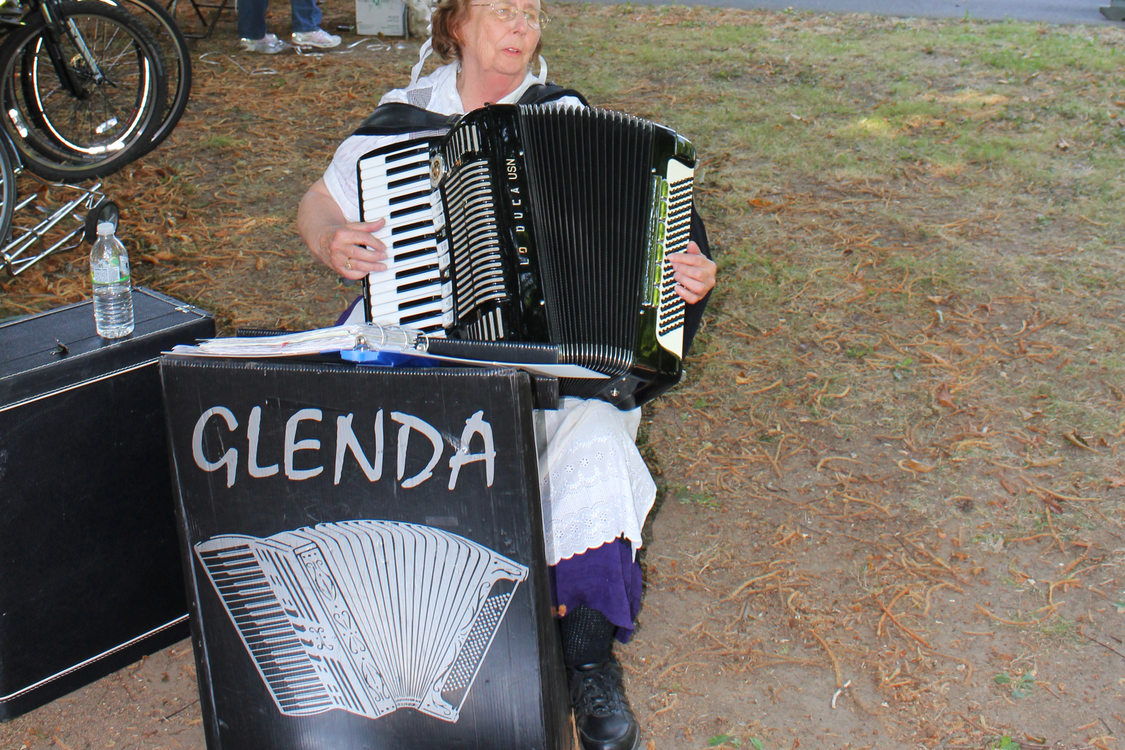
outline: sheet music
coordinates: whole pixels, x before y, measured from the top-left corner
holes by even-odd
[[[417,351],[420,339],[420,333],[406,328],[366,324],[343,325],[306,331],[264,336],[240,336],[216,338],[203,340],[194,345],[178,345],[172,349],[172,353],[197,356],[246,357],[269,357],[303,355],[354,349],[403,353],[413,353]]]
[[[511,367],[546,376],[591,379],[607,379],[607,375],[579,365],[540,361],[530,362],[508,355],[512,350],[501,343],[490,347],[488,342],[470,342],[473,350],[480,353],[476,356],[457,356],[453,354],[436,354],[428,351],[429,339],[418,331],[403,327],[364,323],[265,336],[238,336],[207,339],[192,345],[184,344],[173,347],[172,354],[200,357],[235,357],[258,358],[312,355],[340,352],[350,361],[365,362],[364,353],[387,353],[407,356],[435,364],[453,364],[483,367]],[[444,341],[444,348],[449,351],[451,342]],[[489,350],[496,352],[497,356],[488,356]],[[381,364],[373,357],[372,364]]]

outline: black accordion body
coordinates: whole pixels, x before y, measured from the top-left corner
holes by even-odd
[[[556,349],[558,362],[582,366],[607,376],[601,379],[563,379],[561,394],[600,398],[629,409],[664,392],[679,380],[684,350],[684,303],[677,293],[668,255],[685,250],[689,238],[695,153],[691,143],[665,127],[631,116],[606,110],[538,105],[494,105],[466,114],[445,135],[403,141],[369,152],[359,162],[360,205],[365,222],[386,217],[387,224],[378,236],[388,247],[388,270],[368,275],[364,289],[367,320],[379,323],[406,326],[455,339],[517,343]]]

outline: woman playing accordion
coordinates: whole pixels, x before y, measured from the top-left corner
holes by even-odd
[[[564,397],[556,410],[537,410],[536,419],[545,540],[576,721],[582,743],[589,750],[627,750],[639,744],[639,731],[622,689],[620,668],[612,652],[613,639],[626,643],[633,632],[641,601],[642,579],[636,556],[644,523],[655,499],[656,486],[635,444],[641,409],[620,409],[604,400]],[[376,148],[443,129],[446,119],[491,104],[543,104],[586,107],[580,94],[545,83],[545,62],[538,55],[547,18],[536,0],[505,1],[441,0],[432,16],[432,35],[407,87],[386,93],[374,115],[339,147],[324,176],[309,189],[298,208],[298,228],[312,255],[344,278],[358,280],[385,269],[386,247],[373,235],[383,227],[384,219],[363,222],[357,173],[358,160]],[[668,256],[674,272],[674,291],[687,304],[683,351],[687,351],[716,276],[716,265],[708,257],[705,231],[693,211],[691,237],[684,251]],[[448,62],[427,76],[420,76],[422,63],[430,47]],[[538,57],[540,74],[531,73],[531,61]],[[349,314],[362,320],[360,305]]]

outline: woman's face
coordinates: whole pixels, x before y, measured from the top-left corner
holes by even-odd
[[[495,0],[497,5],[504,4],[509,5],[517,11],[512,20],[504,21],[497,17],[487,4],[474,4],[470,6],[468,16],[457,32],[463,71],[468,75],[476,73],[507,75],[521,81],[527,72],[532,55],[539,41],[540,31],[529,27],[522,11],[538,12],[540,6],[538,0]],[[484,0],[472,0],[473,4]]]

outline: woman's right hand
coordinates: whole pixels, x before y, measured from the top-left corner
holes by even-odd
[[[339,225],[322,227],[317,242],[320,252],[314,248],[314,254],[328,266],[342,276],[349,279],[361,279],[371,272],[385,270],[386,248],[373,234],[383,227],[385,222],[382,218],[373,222],[359,223],[347,223]]]
[[[297,229],[313,256],[340,275],[348,279],[359,280],[371,272],[385,270],[386,248],[373,234],[384,226],[385,222],[382,218],[371,222],[349,222],[321,179],[312,185],[300,201],[297,218]]]

